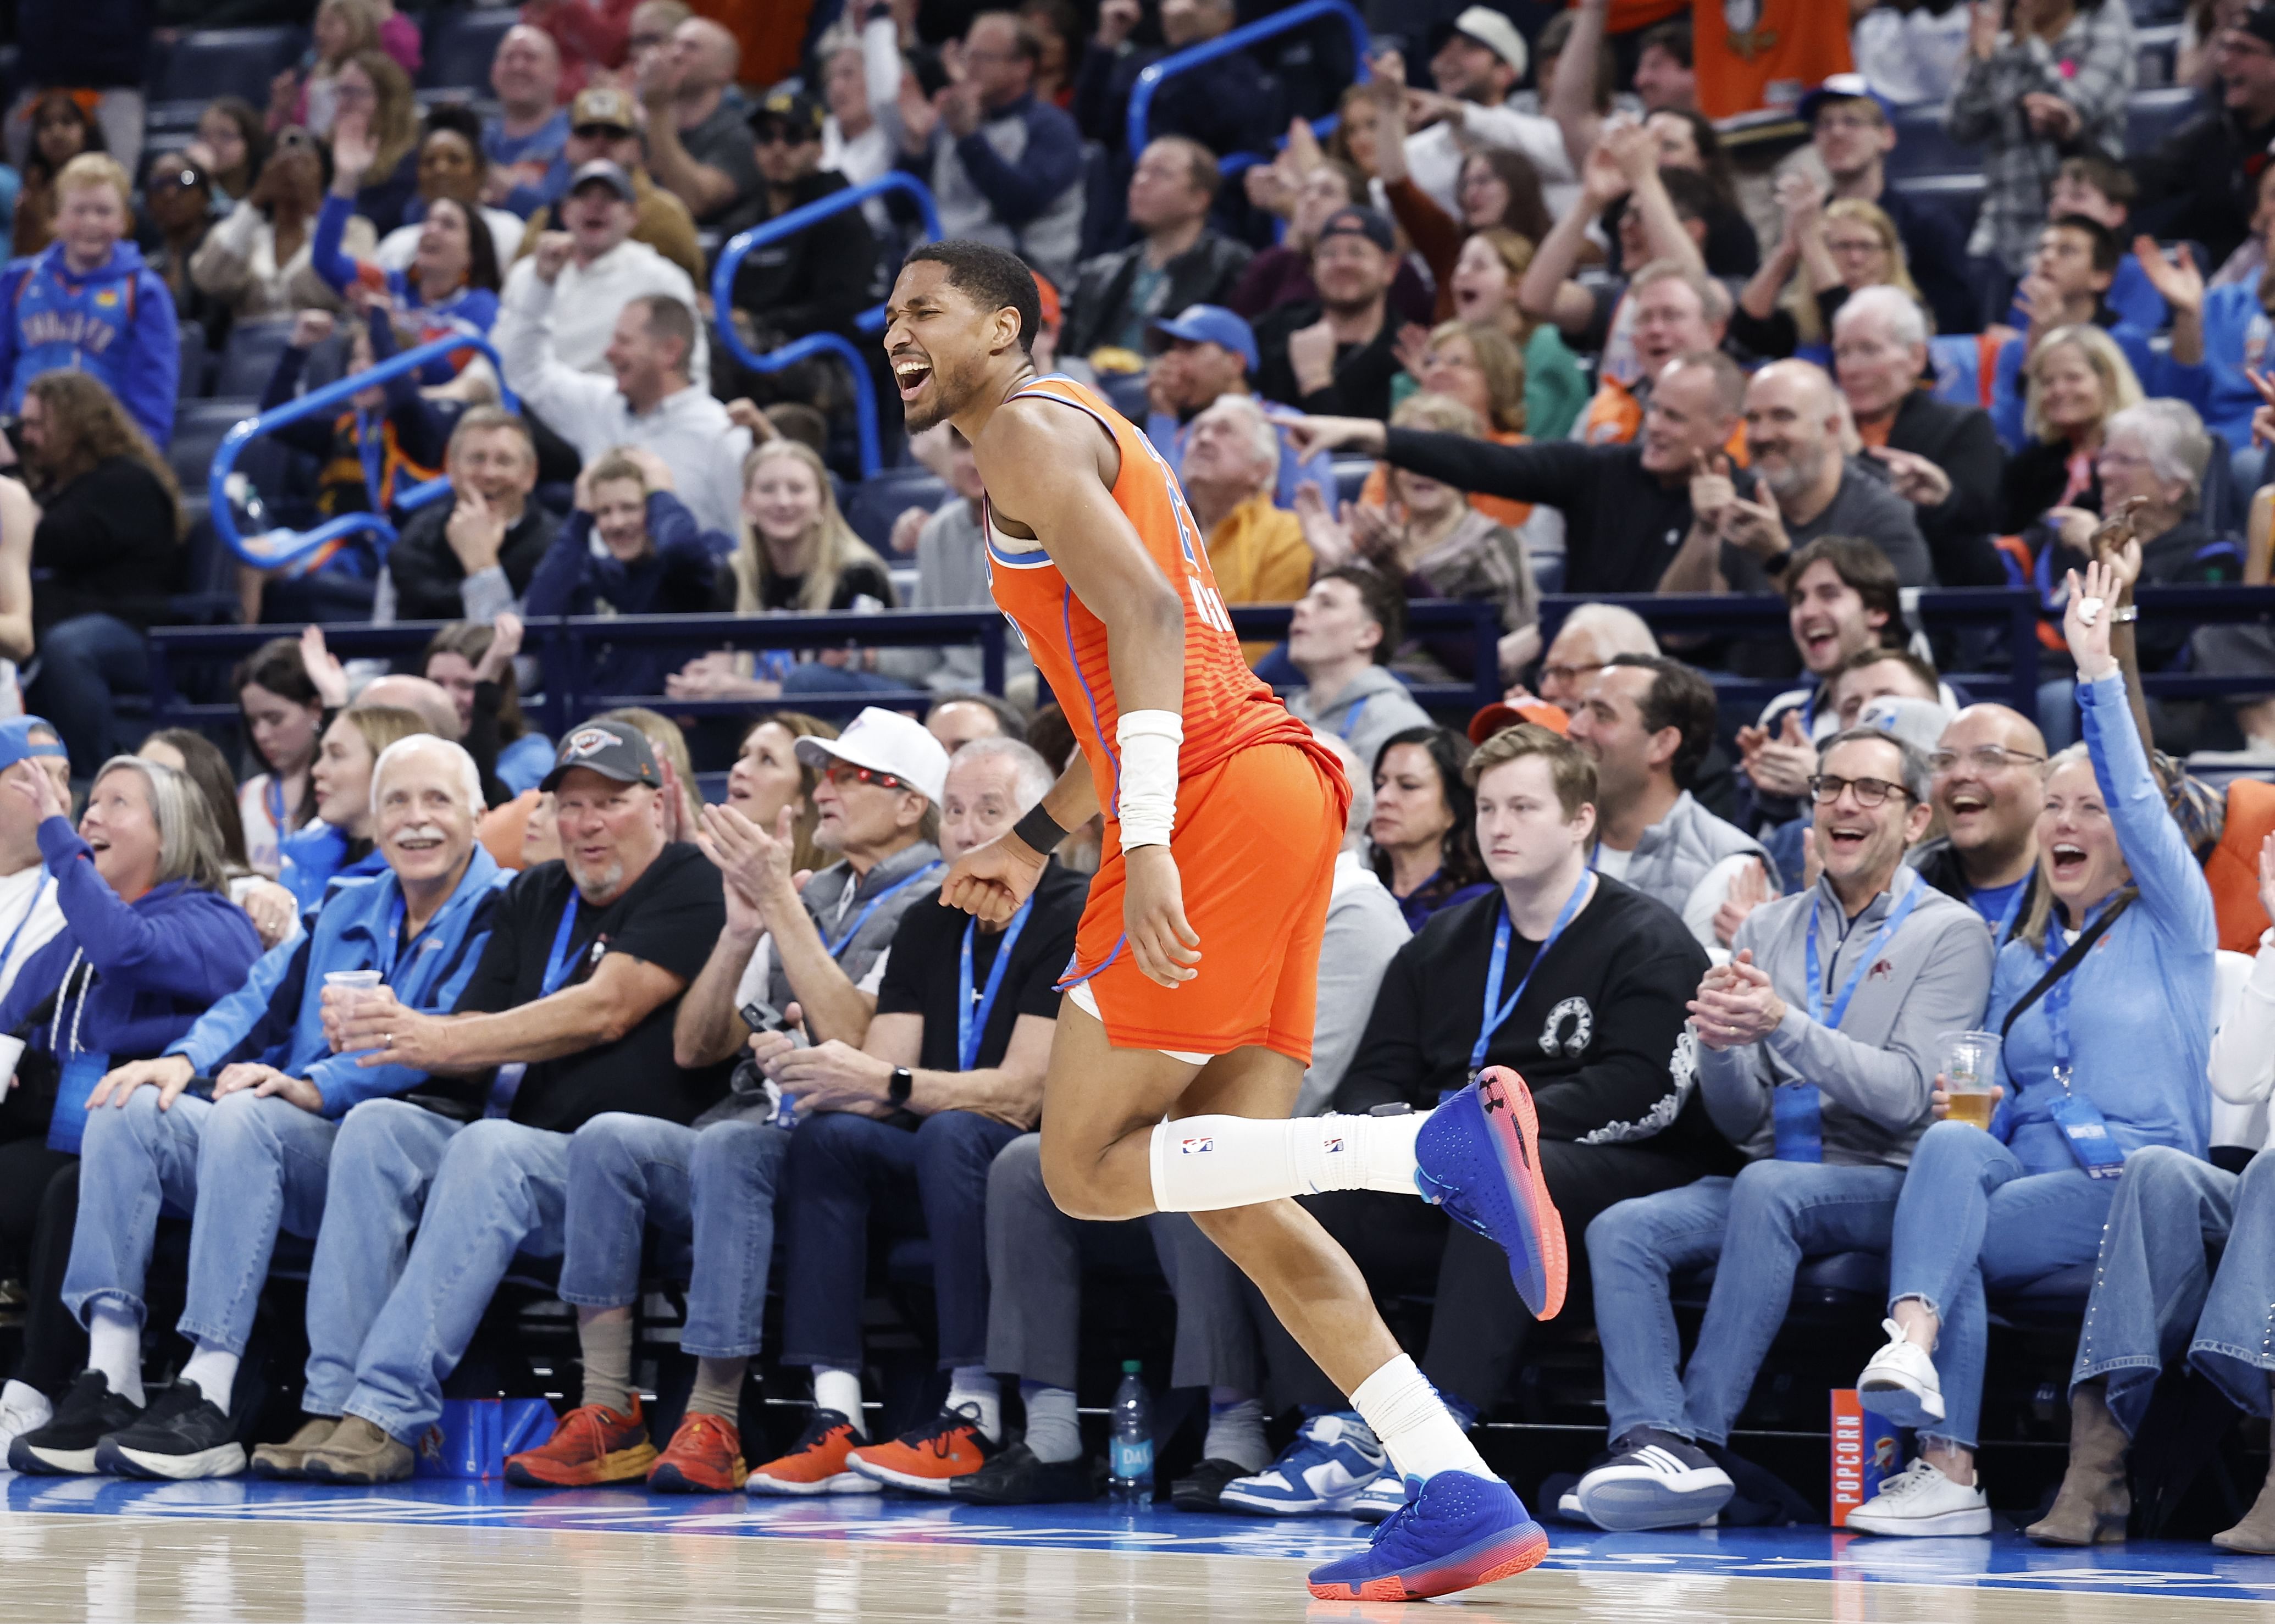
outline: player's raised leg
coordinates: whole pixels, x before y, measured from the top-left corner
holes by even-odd
[[[1527,1570],[1546,1555],[1547,1537],[1511,1489],[1489,1469],[1431,1386],[1390,1335],[1355,1264],[1292,1196],[1327,1189],[1372,1189],[1418,1195],[1427,1182],[1455,1212],[1470,1183],[1485,1184],[1484,1206],[1527,1214],[1546,1203],[1528,1151],[1517,1177],[1501,1172],[1475,1102],[1462,1095],[1429,1116],[1286,1119],[1302,1076],[1293,1059],[1256,1046],[1239,1049],[1199,1067],[1158,1051],[1113,1048],[1102,1024],[1070,1001],[1062,1006],[1046,1092],[1042,1149],[1045,1179],[1059,1205],[1077,1216],[1115,1220],[1153,1211],[1188,1211],[1264,1293],[1276,1315],[1371,1425],[1408,1486],[1408,1507],[1379,1526],[1368,1552],[1314,1571],[1311,1589],[1322,1599],[1412,1599],[1470,1588]],[[1531,1107],[1520,1079],[1504,1073],[1492,1084],[1498,1096]],[[1417,1144],[1441,1148],[1440,1178],[1422,1171]],[[1465,1110],[1479,1117],[1474,1136],[1456,1132]],[[1545,1210],[1560,1243],[1562,1233],[1551,1207]]]

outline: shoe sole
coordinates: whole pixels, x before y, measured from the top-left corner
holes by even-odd
[[[849,1471],[809,1482],[795,1482],[753,1471],[747,1477],[744,1487],[748,1493],[794,1497],[809,1497],[833,1494],[870,1494],[877,1492],[877,1484],[856,1473]]]
[[[505,1477],[511,1485],[530,1488],[563,1488],[607,1485],[646,1480],[659,1454],[653,1443],[644,1443],[636,1448],[612,1453],[593,1466],[575,1469],[559,1477],[549,1477],[525,1463],[525,1457],[513,1457],[505,1463]]]
[[[295,1481],[305,1479],[305,1466],[308,1451],[300,1451],[297,1459],[287,1459],[257,1450],[248,1458],[248,1474],[262,1480]]]
[[[733,1464],[731,1482],[707,1484],[686,1476],[676,1463],[661,1460],[647,1476],[646,1481],[650,1492],[695,1495],[734,1492],[743,1491],[750,1475],[744,1462],[738,1457]]]
[[[1369,1503],[1362,1497],[1354,1502],[1346,1514],[1355,1520],[1364,1523],[1377,1524],[1387,1520],[1400,1507],[1379,1503]],[[1403,1504],[1402,1497],[1400,1505]]]
[[[313,1458],[303,1464],[301,1474],[303,1480],[340,1486],[371,1486],[410,1480],[413,1474],[415,1463],[399,1471],[381,1472],[374,1470],[335,1468],[318,1459]]]
[[[1614,1478],[1591,1485],[1583,1480],[1575,1493],[1581,1515],[1606,1531],[1635,1531],[1692,1527],[1716,1514],[1735,1496],[1735,1484],[1719,1469],[1710,1474],[1715,1481],[1684,1484],[1684,1478],[1703,1479],[1709,1475],[1699,1471],[1672,1478],[1654,1473],[1646,1478]]]
[[[1992,1515],[1986,1506],[1923,1517],[1878,1518],[1851,1511],[1845,1525],[1848,1530],[1886,1537],[1931,1537],[1965,1536],[1988,1536],[1992,1531]]]
[[[1333,1516],[1348,1514],[1359,1496],[1357,1487],[1346,1495],[1321,1498],[1304,1502],[1261,1497],[1244,1498],[1228,1488],[1219,1496],[1220,1506],[1254,1514],[1271,1516]]]
[[[94,1453],[95,1469],[111,1475],[140,1479],[179,1481],[232,1477],[244,1474],[247,1468],[247,1459],[242,1446],[234,1442],[192,1454],[174,1454],[129,1448],[107,1437],[99,1443]]]
[[[1311,1582],[1307,1587],[1312,1598],[1324,1600],[1394,1601],[1421,1600],[1486,1585],[1531,1569],[1546,1558],[1551,1547],[1547,1535],[1538,1522],[1529,1520],[1515,1528],[1494,1535],[1428,1564],[1376,1577],[1357,1583]]]
[[[1939,1394],[1931,1394],[1892,1382],[1877,1386],[1867,1385],[1860,1379],[1858,1392],[1860,1407],[1901,1428],[1916,1429],[1942,1422],[1946,1414]]]
[[[57,1450],[32,1446],[20,1437],[10,1447],[7,1462],[12,1470],[25,1475],[93,1476],[99,1472],[95,1462],[97,1448],[93,1446],[84,1450]]]
[[[848,1463],[852,1471],[871,1484],[946,1499],[952,1483],[972,1474],[961,1473],[947,1477],[931,1477],[905,1473],[860,1459],[858,1454],[849,1456]]]

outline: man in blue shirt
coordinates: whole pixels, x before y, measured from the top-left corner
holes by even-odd
[[[535,27],[518,24],[503,34],[492,63],[490,83],[500,102],[500,114],[483,122],[482,150],[493,170],[484,201],[508,208],[525,219],[542,204],[565,189],[568,174],[562,152],[571,132],[568,110],[558,104],[563,65],[552,38]]]
[[[1248,323],[1227,307],[1208,304],[1189,305],[1173,319],[1153,322],[1148,335],[1155,357],[1147,381],[1148,413],[1144,426],[1148,438],[1180,474],[1189,427],[1223,394],[1252,394],[1251,381],[1259,363],[1256,342]],[[1284,427],[1274,505],[1291,510],[1298,486],[1313,482],[1333,508],[1337,491],[1330,454],[1322,449],[1305,457],[1296,450]]]

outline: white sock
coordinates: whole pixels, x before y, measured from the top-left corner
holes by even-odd
[[[1373,1372],[1351,1395],[1351,1401],[1379,1439],[1402,1477],[1417,1477],[1425,1481],[1441,1471],[1462,1471],[1489,1479],[1494,1477],[1439,1395],[1408,1356],[1401,1354]]]
[[[1380,1117],[1332,1115],[1276,1121],[1217,1115],[1180,1119],[1156,1125],[1151,1141],[1152,1181],[1156,1208],[1164,1212],[1216,1211],[1326,1190],[1368,1190],[1396,1194],[1417,1195],[1415,1141],[1426,1113]]]
[[[1202,1453],[1204,1458],[1227,1461],[1253,1473],[1261,1470],[1272,1459],[1264,1428],[1264,1416],[1260,1401],[1231,1389],[1219,1389],[1212,1393],[1212,1403]]]
[[[112,1393],[125,1397],[138,1409],[146,1403],[141,1375],[140,1324],[132,1314],[117,1303],[105,1299],[93,1304],[88,1328],[90,1341],[89,1368],[103,1374]]]
[[[816,1366],[812,1371],[814,1403],[817,1409],[835,1410],[847,1417],[857,1438],[866,1439],[859,1377],[854,1372]]]
[[[182,1379],[195,1383],[205,1398],[227,1415],[231,1409],[234,1379],[239,1366],[240,1356],[200,1342],[181,1373]]]
[[[1024,1443],[1039,1462],[1048,1464],[1079,1459],[1083,1454],[1075,1392],[1069,1389],[1023,1382],[1021,1391],[1026,1416]]]
[[[53,1405],[44,1394],[25,1383],[11,1379],[0,1391],[0,1414],[24,1423],[17,1431],[33,1431],[47,1424],[53,1417]]]
[[[967,1409],[976,1416],[980,1431],[992,1443],[1001,1443],[1003,1437],[1001,1385],[984,1366],[954,1366],[945,1407],[950,1409]]]

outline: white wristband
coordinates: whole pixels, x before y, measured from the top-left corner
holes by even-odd
[[[1117,812],[1122,850],[1147,845],[1168,845],[1174,824],[1179,774],[1178,758],[1183,735],[1181,717],[1175,713],[1159,710],[1124,712],[1117,721],[1117,743],[1121,757]]]

